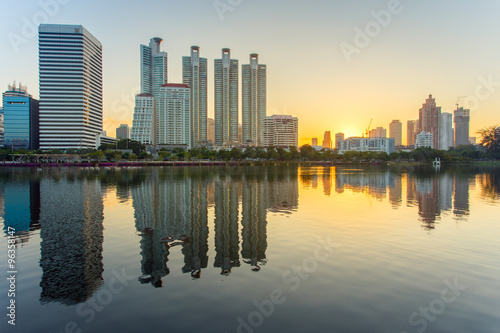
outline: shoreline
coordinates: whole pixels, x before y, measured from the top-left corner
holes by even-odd
[[[27,168],[34,167],[38,168],[51,167],[165,167],[208,166],[264,166],[273,165],[277,166],[282,165],[317,166],[357,165],[374,166],[423,166],[425,165],[432,166],[432,163],[422,162],[352,162],[330,161],[157,161],[127,162],[97,162],[75,163],[32,163],[0,162],[0,167],[16,167]],[[473,161],[469,162],[463,162],[447,163],[443,165],[500,165],[500,161]]]

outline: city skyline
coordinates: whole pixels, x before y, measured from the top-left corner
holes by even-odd
[[[333,2],[326,4],[320,1],[307,2],[243,2],[224,12],[217,11],[211,1],[196,1],[196,6],[180,3],[154,5],[160,7],[152,16],[135,16],[145,7],[135,3],[120,11],[124,19],[134,19],[141,28],[123,28],[119,34],[108,28],[110,22],[91,15],[96,2],[58,4],[57,9],[47,10],[32,0],[30,10],[8,6],[9,15],[0,24],[6,33],[2,36],[5,48],[0,51],[0,61],[10,64],[1,68],[7,82],[23,82],[37,99],[37,38],[29,33],[33,15],[43,13],[50,24],[75,23],[83,25],[103,43],[104,91],[104,129],[111,134],[120,123],[132,124],[134,101],[140,81],[137,45],[155,35],[164,37],[163,48],[169,55],[169,81],[182,82],[182,59],[190,45],[199,45],[208,61],[208,118],[214,118],[214,106],[212,81],[214,70],[212,60],[218,58],[221,47],[231,47],[233,58],[242,61],[255,51],[269,67],[268,90],[268,114],[292,114],[301,120],[299,145],[309,143],[311,138],[326,130],[345,133],[346,137],[361,135],[372,117],[376,126],[389,124],[396,117],[404,123],[415,118],[424,97],[432,94],[444,112],[453,112],[458,97],[465,96],[459,105],[471,110],[471,137],[479,129],[490,124],[495,115],[495,107],[500,102],[498,61],[499,47],[477,35],[496,29],[499,23],[489,17],[499,9],[500,4],[488,2],[475,3],[455,2],[451,10],[448,2],[434,3],[427,1],[411,2],[401,1],[399,13],[392,15],[389,23],[373,36],[366,47],[355,46],[356,31],[362,31],[369,22],[376,22],[373,14],[388,9],[388,2],[359,1],[355,4]],[[182,22],[182,16],[175,13],[191,11],[193,20],[200,19],[192,27],[172,33],[171,29]],[[309,62],[310,53],[325,53],[320,78]],[[356,47],[359,52],[351,55],[348,62],[341,48],[342,43]],[[432,3],[433,15],[422,30],[419,18],[427,12]],[[116,15],[116,8],[108,3],[98,9],[103,15]],[[257,20],[261,23],[258,28],[249,29],[249,22]],[[318,118],[324,128],[317,129]],[[458,26],[452,23],[458,21],[464,23]],[[296,25],[298,18],[305,23]],[[311,33],[319,36],[309,39]],[[289,79],[293,69],[294,79]],[[306,117],[313,112],[316,117]],[[284,10],[286,15],[277,15]],[[427,53],[431,47],[435,52]]]

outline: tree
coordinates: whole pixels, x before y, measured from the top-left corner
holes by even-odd
[[[486,151],[489,157],[495,159],[500,159],[500,128],[497,124],[493,126],[486,127],[476,132],[481,135],[481,139],[480,144]]]

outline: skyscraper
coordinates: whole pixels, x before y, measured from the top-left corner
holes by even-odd
[[[318,144],[318,139],[316,138],[312,138],[311,145],[312,146],[317,146]]]
[[[330,131],[326,131],[324,134],[324,138],[322,144],[322,148],[331,148],[332,146],[331,133]]]
[[[140,45],[140,71],[141,83],[140,94],[135,97],[135,105],[131,135],[131,139],[146,145],[155,145],[158,141],[158,114],[156,110],[161,87],[168,82],[168,56],[166,52],[160,51],[160,45],[163,40],[158,37],[152,37],[150,41],[149,45]]]
[[[418,121],[414,120],[408,120],[407,123],[407,141],[406,145],[409,146],[414,146],[415,144],[415,140],[417,132],[417,125]]]
[[[207,140],[212,143],[214,142],[215,136],[215,122],[213,118],[208,118],[207,121]]]
[[[231,59],[229,47],[222,49],[222,59],[214,59],[215,87],[215,145],[230,145],[238,142],[238,60]]]
[[[418,132],[427,132],[432,134],[432,144],[431,148],[438,149],[440,148],[440,138],[441,116],[441,107],[437,107],[435,100],[430,94],[426,102],[419,111],[419,126]]]
[[[443,112],[441,115],[441,123],[440,136],[441,134],[440,143],[440,149],[443,150],[447,150],[451,147],[453,146],[453,134],[454,136],[453,127],[452,114],[447,112]]]
[[[158,37],[150,38],[149,46],[144,45],[140,45],[141,55],[141,64],[140,68],[141,74],[141,93],[151,94],[156,98],[158,97],[160,88],[166,83],[168,82],[167,76],[168,72],[168,56],[166,52],[160,51],[160,45],[163,40]]]
[[[41,24],[38,29],[39,33],[40,125],[40,149],[95,148],[96,140],[96,134],[102,132],[102,119],[103,115],[102,98],[102,44],[81,25],[67,25]]]
[[[250,54],[250,64],[242,66],[242,144],[251,145],[262,146],[264,142],[264,119],[267,113],[267,107],[266,84],[267,79],[266,66],[258,63],[258,54]]]
[[[275,115],[271,116],[265,117],[263,122],[264,126],[264,141],[260,145],[279,147],[283,147],[298,146],[298,118],[294,117],[290,115]]]
[[[397,146],[401,146],[402,144],[402,123],[398,120],[393,120],[389,125],[389,138],[394,138],[395,140],[395,145]]]
[[[455,135],[455,147],[462,145],[469,145],[469,136],[470,114],[470,110],[461,107],[454,111]]]
[[[207,58],[200,58],[199,46],[191,46],[191,56],[182,58],[183,70],[183,84],[188,85],[191,89],[191,144],[192,147],[206,145],[207,141]]]
[[[20,84],[18,88],[15,84],[9,85],[7,91],[3,93],[3,102],[4,108],[3,121],[2,125],[4,134],[4,143],[6,147],[14,149],[30,149],[35,150],[39,148],[39,101],[35,99],[28,93],[26,88]]]
[[[190,101],[191,99],[189,86],[182,84],[165,84],[160,89],[157,107],[157,117],[158,121],[157,126],[158,130],[157,135],[158,140],[157,145],[182,145],[189,150],[191,147],[191,140]]]

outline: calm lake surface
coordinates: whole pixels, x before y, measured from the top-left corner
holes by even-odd
[[[164,332],[439,332],[500,333],[500,167],[449,167],[436,171],[431,168],[392,167],[281,167],[274,167],[166,168],[108,169],[51,168],[41,169],[0,168],[0,214],[3,228],[0,285],[2,316],[0,332],[142,332],[152,330]],[[9,291],[7,253],[9,227],[16,230],[15,327],[8,324]]]

